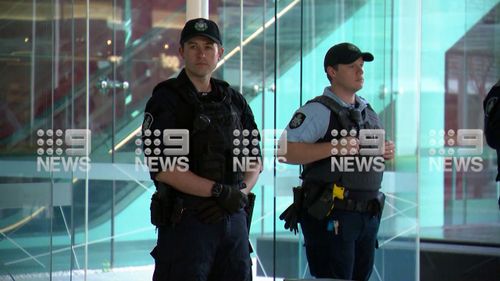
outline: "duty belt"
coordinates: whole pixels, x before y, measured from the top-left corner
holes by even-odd
[[[379,204],[376,199],[366,201],[364,200],[355,200],[347,198],[343,200],[334,199],[334,205],[333,209],[358,212],[363,213],[378,213],[380,209]]]
[[[177,191],[177,195],[176,193],[177,198],[181,198],[183,202],[185,210],[194,209],[195,209],[200,206],[199,205],[208,200],[213,200],[213,198],[211,197],[203,197],[189,194],[181,192],[182,191]]]

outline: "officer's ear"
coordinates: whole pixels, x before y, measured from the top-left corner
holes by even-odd
[[[220,61],[223,56],[224,52],[224,48],[220,45],[218,45],[218,56],[219,54],[218,60]]]
[[[327,74],[331,77],[335,77],[336,73],[336,69],[335,71],[334,67],[331,66],[327,66]]]
[[[179,48],[179,53],[182,58],[184,58],[184,49],[182,44]]]
[[[326,72],[328,76],[330,79],[335,77],[336,76],[336,72],[335,68],[331,66],[327,66]]]

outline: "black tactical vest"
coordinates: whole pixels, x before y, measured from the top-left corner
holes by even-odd
[[[303,171],[301,177],[304,181],[310,181],[322,183],[335,183],[340,184],[353,191],[376,191],[380,189],[383,175],[383,171],[370,169],[359,170],[359,166],[354,165],[350,167],[355,169],[349,172],[336,170],[332,172],[332,161],[329,156],[328,158],[308,164],[303,166]],[[381,129],[382,127],[378,117],[369,104],[364,110],[360,111],[356,109],[348,109],[342,106],[332,99],[323,95],[315,98],[307,102],[319,102],[331,110],[329,125],[326,135],[317,142],[330,142],[334,139],[340,140],[341,136],[340,131],[344,129],[348,132],[352,130],[356,130],[356,137],[359,137],[359,129]],[[366,156],[354,155],[356,161],[361,161],[364,156],[368,162],[370,156]],[[331,134],[332,130],[339,132],[335,137]]]
[[[243,178],[243,173],[239,171],[233,171],[233,155],[235,139],[239,139],[237,143],[241,143],[243,126],[240,118],[241,112],[231,101],[231,93],[229,88],[224,86],[225,82],[217,80],[213,83],[214,88],[211,90],[222,92],[222,99],[218,101],[213,101],[201,102],[196,93],[192,91],[186,91],[181,95],[185,102],[191,105],[193,110],[186,118],[192,118],[192,125],[190,126],[190,141],[189,164],[190,170],[199,176],[207,178],[217,182],[228,184],[235,184],[241,182]],[[236,130],[240,134],[235,133]]]

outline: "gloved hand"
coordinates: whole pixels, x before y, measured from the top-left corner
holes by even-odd
[[[216,202],[212,199],[208,199],[200,204],[196,209],[196,216],[201,222],[209,224],[215,223],[219,221],[224,218],[227,214],[227,212]]]
[[[285,229],[288,229],[296,234],[297,234],[298,230],[298,223],[300,219],[300,215],[302,207],[303,197],[303,187],[294,187],[293,190],[294,201],[278,218],[285,221],[285,226],[284,224]]]
[[[238,187],[231,185],[221,184],[222,188],[220,193],[215,198],[216,202],[222,207],[230,214],[235,213],[248,204],[248,199],[247,195],[240,191]]]
[[[295,203],[292,203],[279,217],[280,220],[284,220],[285,222],[285,226],[284,224],[285,229],[289,229],[291,231],[295,234],[297,234],[298,230],[299,211],[296,206]]]

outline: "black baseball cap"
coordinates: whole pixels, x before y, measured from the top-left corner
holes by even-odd
[[[326,73],[327,66],[332,66],[338,64],[349,64],[355,61],[359,58],[362,57],[364,61],[370,62],[374,60],[374,56],[368,52],[362,52],[356,45],[349,43],[346,42],[335,45],[329,49],[325,56],[324,63],[324,69]]]
[[[186,41],[195,36],[203,36],[208,38],[212,40],[222,46],[221,39],[219,29],[216,23],[208,19],[201,18],[191,19],[191,20],[187,21],[181,33],[180,44],[183,45]]]

